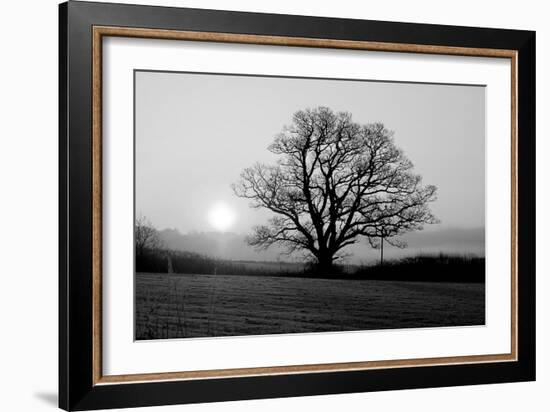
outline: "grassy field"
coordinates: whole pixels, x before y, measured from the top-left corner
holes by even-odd
[[[483,325],[485,321],[485,285],[481,283],[456,283],[389,281],[383,280],[353,280],[273,277],[269,276],[252,276],[200,275],[156,273],[136,273],[136,339],[155,339],[193,337],[252,335],[361,330],[450,326]]]

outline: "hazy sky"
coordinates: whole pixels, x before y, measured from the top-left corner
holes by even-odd
[[[394,131],[395,142],[413,163],[415,172],[421,175],[425,184],[435,184],[438,189],[438,200],[431,204],[432,211],[442,221],[436,228],[484,228],[485,146],[485,87],[332,80],[147,72],[136,72],[136,213],[146,215],[158,229],[175,228],[182,232],[215,230],[209,218],[210,210],[221,205],[234,221],[226,230],[246,234],[254,224],[264,223],[271,213],[249,209],[247,200],[236,198],[229,185],[237,181],[242,170],[256,162],[274,163],[276,157],[267,150],[268,145],[297,110],[325,105],[336,111],[349,111],[357,123],[383,122],[387,128]]]

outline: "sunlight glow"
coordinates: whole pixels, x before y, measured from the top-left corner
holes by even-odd
[[[227,230],[235,223],[236,216],[233,210],[224,203],[220,202],[211,207],[208,214],[208,220],[212,227],[217,230],[222,232]]]

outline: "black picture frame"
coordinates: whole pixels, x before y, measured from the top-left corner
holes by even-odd
[[[82,410],[313,395],[525,381],[535,380],[535,32],[526,31],[296,16],[70,1],[59,6],[59,404],[64,410]],[[328,372],[316,372],[223,378],[126,383],[99,385],[94,382],[93,320],[94,316],[92,263],[93,259],[92,98],[92,39],[94,26],[105,26],[311,38],[439,46],[513,50],[517,52],[517,185],[517,266],[518,270],[517,291],[517,362],[493,362]]]

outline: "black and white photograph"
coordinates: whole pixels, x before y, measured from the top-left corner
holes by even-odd
[[[485,324],[485,87],[477,85],[437,84],[135,70],[134,74],[135,206],[135,340],[139,340],[418,328],[477,326]]]

